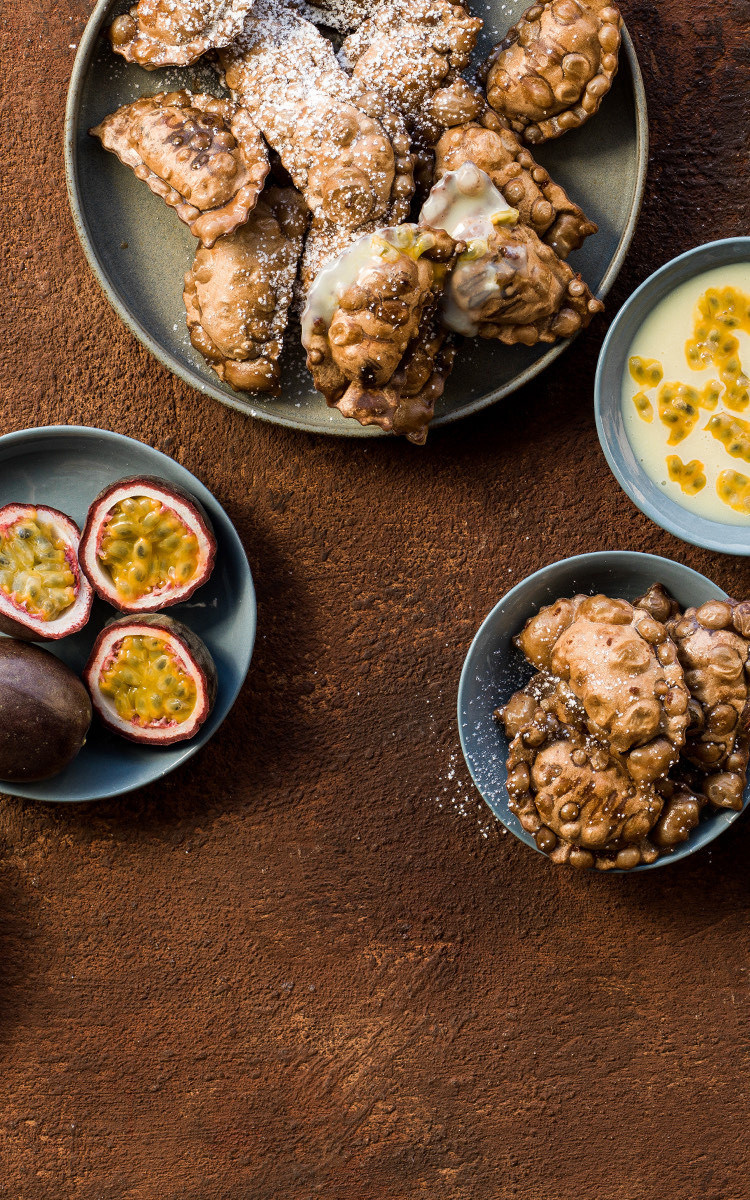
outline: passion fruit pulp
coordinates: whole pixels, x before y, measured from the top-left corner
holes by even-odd
[[[115,607],[127,613],[155,611],[187,599],[209,578],[214,565],[216,545],[209,519],[201,505],[184,490],[163,480],[141,476],[122,480],[101,492],[90,508],[79,550],[80,565],[97,593]]]
[[[84,742],[91,722],[92,710],[88,694],[80,679],[62,662],[46,650],[11,638],[0,638],[0,779],[15,782],[30,782],[45,779],[58,773],[74,759]]]
[[[91,588],[78,563],[80,531],[72,519],[52,507],[11,502],[0,509],[0,632],[26,640],[53,640],[77,632],[88,621],[93,597]]]
[[[110,730],[138,743],[168,745],[192,738],[208,716],[215,700],[217,685],[216,669],[208,649],[199,637],[183,624],[164,614],[149,614],[138,618],[124,617],[111,621],[100,634],[84,671],[84,678],[96,712]]]

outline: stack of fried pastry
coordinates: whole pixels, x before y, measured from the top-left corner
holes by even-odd
[[[750,601],[714,600],[683,612],[660,584],[632,603],[602,595],[565,597],[544,608],[529,620],[515,641],[537,674],[497,712],[510,740],[507,785],[510,807],[551,860],[580,868],[627,869],[652,861],[686,840],[705,812],[742,809],[750,744]]]
[[[142,98],[104,119],[92,132],[176,211],[200,242],[184,291],[191,340],[221,378],[238,390],[281,390],[279,358],[296,291],[302,316],[302,339],[315,386],[343,415],[422,442],[454,359],[460,335],[531,345],[573,335],[603,307],[565,260],[597,228],[532,157],[531,146],[576,127],[595,113],[616,72],[620,19],[616,9],[597,0],[544,0],[528,9],[479,70],[484,87],[464,78],[482,21],[451,0],[140,0],[109,29],[113,50],[146,68],[189,64],[206,53],[220,70],[231,99],[179,91]],[[339,53],[320,25],[346,34]]]

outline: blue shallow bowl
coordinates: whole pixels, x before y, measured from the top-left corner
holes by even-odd
[[[0,791],[33,799],[61,802],[82,802],[118,795],[161,778],[195,754],[211,737],[231,709],[248,670],[255,638],[256,618],[255,592],[247,559],[236,530],[215,498],[196,477],[169,457],[144,444],[115,433],[88,427],[52,426],[15,432],[0,438],[0,506],[13,501],[47,504],[69,514],[82,530],[87,510],[99,491],[118,479],[134,475],[153,475],[179,485],[199,500],[209,514],[217,540],[216,566],[208,582],[184,603],[171,606],[165,611],[195,631],[206,644],[217,666],[218,688],[214,709],[192,740],[169,747],[139,746],[106,731],[95,716],[83,750],[64,771],[48,780],[26,784],[0,781]],[[96,598],[89,623],[78,633],[55,642],[39,643],[80,674],[101,627],[118,612]]]
[[[622,379],[627,367],[627,352],[638,329],[657,304],[679,285],[693,277],[716,267],[750,261],[750,237],[737,237],[708,243],[693,249],[668,262],[640,285],[620,310],[609,330],[600,352],[595,383],[595,411],[598,435],[609,466],[623,489],[634,503],[655,523],[689,543],[717,551],[739,555],[750,555],[750,527],[720,523],[690,512],[676,503],[649,478],[633,452],[625,430],[621,406]]]
[[[709,600],[726,598],[726,593],[707,578],[683,564],[654,555],[625,551],[605,551],[573,557],[548,565],[516,585],[497,604],[483,622],[470,647],[461,674],[458,697],[458,725],[463,754],[476,787],[496,817],[512,833],[539,854],[532,835],[525,831],[510,809],[506,787],[508,740],[491,713],[530,679],[533,670],[511,641],[530,617],[557,598],[581,593],[596,594],[600,592],[632,601],[655,582],[661,582],[683,607],[697,606]],[[685,843],[651,863],[638,866],[635,871],[651,870],[683,859],[714,840],[741,814],[726,810],[704,819]],[[744,807],[750,802],[750,784],[745,792]]]

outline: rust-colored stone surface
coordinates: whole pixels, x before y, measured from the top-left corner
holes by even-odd
[[[230,721],[192,762],[159,785],[119,801],[68,810],[4,798],[0,808],[0,1194],[13,1200],[554,1200],[743,1200],[750,1195],[747,1082],[750,1070],[750,820],[683,865],[632,877],[582,876],[551,867],[493,824],[461,762],[454,712],[459,667],[478,622],[506,587],[544,563],[569,553],[616,546],[657,551],[686,561],[737,594],[750,591],[747,563],[685,546],[648,522],[615,486],[597,444],[591,402],[594,365],[606,324],[630,290],[665,259],[695,243],[748,230],[748,0],[625,0],[625,15],[642,57],[651,108],[652,154],[644,216],[606,313],[543,378],[501,407],[430,437],[427,447],[317,439],[253,422],[194,394],[164,371],[121,325],[98,290],[75,239],[64,190],[61,139],[65,87],[90,0],[1,0],[2,100],[2,431],[61,420],[97,424],[149,441],[196,471],[225,504],[244,538],[259,592],[259,637],[249,681]]]

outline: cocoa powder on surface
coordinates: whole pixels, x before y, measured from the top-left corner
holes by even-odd
[[[102,425],[149,442],[191,468],[225,504],[245,543],[259,591],[259,635],[249,680],[228,722],[190,763],[157,785],[120,800],[70,808],[0,800],[0,1195],[13,1200],[308,1200],[540,1200],[652,1200],[732,1200],[748,1195],[750,822],[743,818],[709,849],[678,866],[630,877],[604,878],[554,869],[492,823],[473,793],[456,745],[455,697],[460,665],[479,622],[507,587],[556,557],[613,546],[656,552],[687,562],[739,597],[750,591],[745,562],[684,545],[647,521],[616,486],[597,444],[591,402],[596,357],[608,322],[629,293],[656,267],[693,244],[750,229],[746,95],[748,30],[746,1],[627,0],[622,7],[643,65],[650,108],[651,158],[642,220],[606,310],[558,363],[515,397],[472,419],[431,433],[427,446],[318,438],[255,422],[192,392],[157,363],[117,320],[87,267],[67,209],[61,148],[64,101],[75,49],[92,6],[87,0],[0,3],[5,161],[0,178],[5,316],[0,333],[1,431],[56,422]]]

